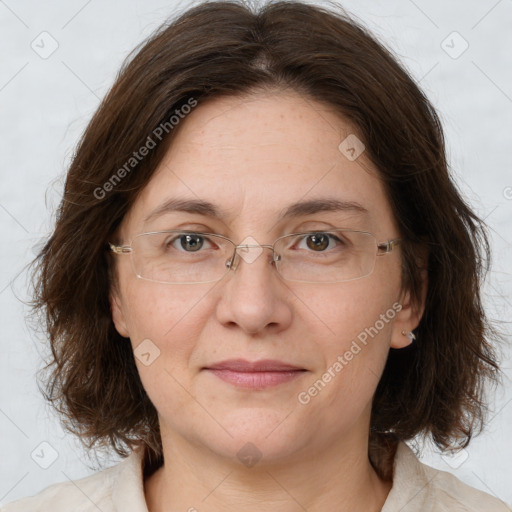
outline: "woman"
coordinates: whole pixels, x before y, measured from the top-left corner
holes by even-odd
[[[442,450],[466,446],[483,424],[482,385],[497,379],[498,365],[491,345],[492,331],[482,308],[479,291],[489,252],[483,224],[460,197],[447,171],[442,129],[432,105],[393,57],[350,17],[303,3],[275,2],[255,12],[237,2],[199,4],[156,33],[123,69],[87,128],[70,167],[55,230],[38,258],[35,310],[44,310],[54,358],[48,369],[46,396],[61,413],[68,428],[90,447],[110,447],[126,459],[115,466],[74,483],[55,484],[34,497],[9,504],[4,510],[92,510],[132,512],[245,510],[338,510],[343,511],[510,510],[505,503],[421,462],[403,441],[429,435]]]

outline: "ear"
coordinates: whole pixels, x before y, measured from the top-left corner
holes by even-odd
[[[396,349],[403,348],[411,344],[411,341],[408,336],[403,334],[402,332],[408,333],[416,328],[419,324],[424,313],[428,282],[427,271],[424,267],[421,271],[421,277],[422,281],[419,301],[413,301],[409,290],[404,290],[401,295],[399,303],[401,307],[395,318],[393,326],[391,342],[391,347]]]
[[[120,298],[116,291],[111,291],[109,298],[111,309],[113,322],[119,334],[124,337],[129,337],[129,333],[128,330],[125,316]]]

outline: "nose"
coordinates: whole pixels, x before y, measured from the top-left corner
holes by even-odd
[[[291,324],[292,312],[290,304],[290,292],[288,288],[282,281],[272,263],[273,259],[273,253],[270,245],[246,244],[237,247],[234,257],[226,263],[231,271],[227,273],[216,313],[219,321],[227,327],[232,328],[237,326],[249,335],[267,331],[278,332],[286,328]]]
[[[274,254],[273,250],[273,246],[262,244],[253,243],[249,244],[241,244],[235,247],[233,256],[226,262],[226,266],[231,270],[236,270],[241,258],[247,263],[251,263],[260,256],[265,248],[271,249],[273,258],[269,259],[272,264],[274,259],[277,261],[281,258],[279,255]],[[250,241],[256,241],[250,237],[249,237]]]

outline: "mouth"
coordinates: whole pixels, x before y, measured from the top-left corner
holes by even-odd
[[[222,380],[235,386],[248,389],[262,389],[289,382],[303,375],[307,370],[284,362],[273,360],[264,360],[255,362],[251,362],[240,359],[236,359],[214,364],[202,369]]]

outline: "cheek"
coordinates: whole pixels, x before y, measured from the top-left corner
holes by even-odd
[[[350,348],[350,341],[359,339],[363,344],[366,336],[370,339],[382,339],[389,338],[393,320],[396,316],[397,300],[399,296],[398,286],[389,286],[384,283],[379,283],[378,275],[371,278],[336,284],[329,290],[317,290],[313,293],[304,291],[296,293],[304,307],[303,315],[315,332],[311,339],[328,351],[338,351]]]
[[[201,310],[201,299],[209,290],[191,286],[168,285],[140,280],[133,280],[127,286],[124,293],[126,318],[134,338],[152,336],[161,342],[165,339],[172,338],[171,333],[175,331],[197,325],[199,318],[198,314]]]
[[[311,383],[317,382],[316,387],[322,390],[324,404],[336,406],[343,403],[350,408],[350,404],[357,409],[370,400],[374,392],[385,364],[390,345],[393,322],[399,308],[396,299],[398,295],[392,287],[377,284],[378,278],[344,283],[339,287],[335,287],[327,300],[325,295],[303,300],[317,315],[321,321],[316,320],[311,337],[318,353],[322,354],[322,368],[318,368]]]
[[[190,300],[186,292],[181,292],[161,284],[139,281],[125,288],[125,311],[135,361],[142,384],[148,395],[159,411],[170,407],[173,414],[187,403],[186,395],[182,393],[179,383],[187,381],[185,373],[193,346],[192,340],[199,326],[193,305],[195,301]],[[172,405],[166,399],[169,395],[173,396]]]
[[[140,375],[143,380],[151,378],[155,375],[155,370],[166,370],[172,373],[181,373],[181,368],[186,368],[195,343],[206,319],[200,299],[202,295],[196,290],[184,287],[168,286],[139,280],[125,288],[125,313],[131,341]],[[154,362],[146,367],[144,359],[139,357],[141,351],[148,352],[147,347],[152,357]]]

